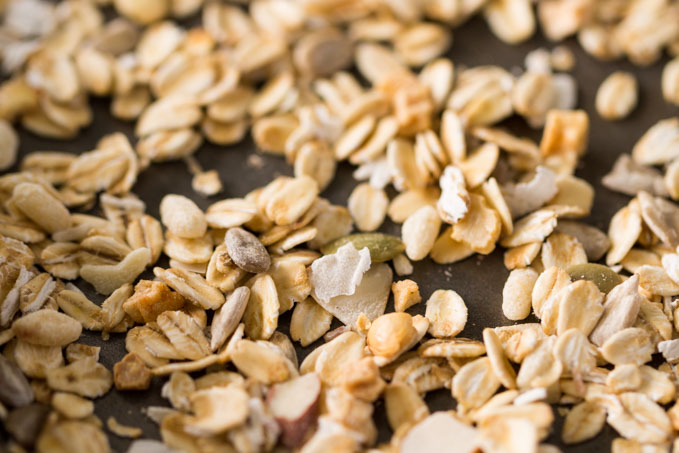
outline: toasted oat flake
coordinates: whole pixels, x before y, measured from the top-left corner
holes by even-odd
[[[626,72],[619,71],[611,74],[601,84],[596,94],[595,105],[598,112],[604,119],[611,120],[618,120],[627,116],[636,107],[638,94],[638,85],[636,79],[633,74]]]

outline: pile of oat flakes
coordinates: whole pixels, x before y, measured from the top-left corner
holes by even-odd
[[[465,67],[443,57],[453,40],[451,29],[479,13],[498,38],[513,45],[531,37],[538,27],[555,42],[574,35],[585,51],[602,60],[624,57],[641,66],[655,63],[666,51],[675,58],[665,65],[661,83],[664,100],[679,106],[679,1],[669,0],[505,0],[258,0],[235,2],[192,0],[0,0],[0,60],[7,77],[0,85],[0,169],[12,169],[17,159],[16,123],[36,135],[69,140],[93,121],[88,96],[110,96],[113,117],[136,122],[134,145],[120,132],[101,138],[95,150],[80,153],[34,152],[22,158],[17,172],[0,175],[0,418],[10,438],[9,452],[110,452],[106,431],[137,439],[142,430],[110,417],[105,423],[93,414],[95,400],[110,391],[133,392],[148,389],[153,378],[165,381],[161,394],[172,406],[143,408],[159,426],[162,440],[134,440],[127,453],[156,452],[432,452],[551,453],[560,449],[543,442],[554,428],[553,404],[565,418],[560,438],[568,445],[594,438],[608,422],[620,436],[611,444],[614,453],[678,451],[679,326],[679,206],[669,199],[679,200],[679,117],[662,120],[648,130],[602,181],[607,188],[635,197],[611,218],[608,234],[578,220],[590,215],[595,189],[573,173],[587,147],[589,117],[576,106],[577,81],[568,73],[575,61],[566,47],[530,52],[520,75],[496,66]],[[422,300],[411,262],[429,258],[442,265],[493,252],[499,243],[510,273],[503,290],[501,311],[508,320],[521,321],[533,315],[540,321],[484,329],[482,341],[459,337],[467,321],[467,305],[453,289],[437,289],[425,303],[424,316],[406,312]],[[240,198],[224,198],[217,169],[203,169],[193,156],[205,140],[223,146],[241,141],[249,131],[259,151],[283,155],[294,168],[294,177],[280,177]],[[186,196],[167,194],[160,203],[160,219],[152,218],[132,189],[149,164],[183,159],[197,194],[218,199],[204,212]],[[600,85],[595,103],[598,114],[609,121],[624,118],[637,106],[638,85],[633,73],[615,72]],[[83,330],[125,334],[126,356],[110,370],[98,363],[100,348],[77,343]],[[344,159],[357,166],[353,177],[361,181],[343,207],[320,197]],[[514,114],[543,132],[538,144],[497,125]],[[450,390],[457,407],[430,414],[423,396],[442,387]],[[390,442],[376,445],[375,404],[384,404],[392,436]],[[86,282],[106,298],[100,305],[90,300],[75,284]],[[387,217],[401,226],[401,238],[377,232]],[[293,342],[318,346],[299,364]],[[277,329],[279,314],[292,310],[289,336]],[[183,28],[181,19],[201,14],[201,27]],[[390,200],[385,189],[391,184],[399,194]],[[148,269],[156,279],[138,279]],[[395,312],[384,313],[392,296]],[[330,331],[334,317],[344,326]]]

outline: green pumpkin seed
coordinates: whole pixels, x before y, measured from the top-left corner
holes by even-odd
[[[601,292],[606,293],[622,282],[621,278],[618,274],[608,267],[604,265],[592,263],[574,265],[568,268],[567,271],[571,278],[575,280],[589,280],[595,283]]]
[[[370,253],[372,262],[382,262],[390,260],[405,250],[405,245],[398,237],[382,233],[358,233],[339,238],[327,244],[321,248],[321,252],[326,255],[334,253],[341,247],[347,243],[351,242],[358,251],[367,246]]]

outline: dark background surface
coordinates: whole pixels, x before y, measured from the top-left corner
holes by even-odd
[[[584,221],[606,231],[611,216],[630,199],[603,188],[600,181],[620,153],[629,153],[637,139],[658,120],[676,115],[679,109],[663,102],[660,89],[660,76],[664,60],[650,67],[639,68],[626,61],[614,62],[599,62],[583,52],[572,38],[564,44],[576,55],[576,66],[572,73],[578,82],[578,106],[590,113],[590,142],[588,151],[575,173],[593,184],[596,194],[592,215]],[[292,168],[280,157],[262,154],[263,164],[259,169],[247,164],[247,159],[258,151],[249,137],[237,146],[223,147],[205,143],[195,156],[205,170],[218,169],[225,190],[215,197],[205,198],[192,191],[190,175],[182,162],[155,164],[140,174],[133,191],[146,203],[148,213],[159,219],[158,207],[161,199],[166,193],[178,193],[191,197],[202,208],[221,198],[242,196],[252,189],[263,185],[279,174],[292,174]],[[480,339],[483,327],[511,324],[501,313],[501,292],[508,273],[504,267],[502,249],[488,256],[475,256],[453,265],[441,266],[427,260],[415,263],[415,272],[409,277],[419,284],[423,302],[410,309],[410,313],[424,313],[424,302],[435,289],[454,289],[464,298],[469,311],[469,321],[460,336]],[[454,43],[448,54],[457,67],[493,64],[510,69],[523,67],[525,54],[538,47],[550,48],[555,45],[538,36],[518,46],[509,46],[495,38],[481,19],[476,18],[454,31]],[[20,156],[39,150],[57,150],[79,153],[93,149],[100,136],[116,131],[123,131],[132,139],[133,125],[113,118],[109,114],[109,100],[92,98],[95,121],[74,140],[58,142],[37,137],[23,130],[19,130],[21,139]],[[159,396],[164,379],[155,378],[149,391],[119,393],[115,389],[96,401],[96,413],[104,422],[112,414],[123,424],[142,427],[145,438],[160,438],[157,426],[141,412],[149,405],[170,405]],[[637,76],[640,88],[639,105],[627,119],[617,122],[605,122],[594,111],[594,101],[596,90],[605,77],[615,70],[628,70]],[[607,425],[598,437],[588,442],[566,448],[560,441],[561,418],[555,411],[556,421],[547,442],[559,445],[565,451],[599,452],[610,451],[610,443],[617,433]],[[109,369],[125,355],[124,334],[111,334],[109,341],[102,341],[98,333],[85,332],[80,342],[101,346],[101,362]],[[322,195],[334,203],[344,205],[356,182],[351,176],[353,168],[345,163],[339,165],[335,180]],[[448,389],[427,394],[427,400],[432,410],[445,410],[455,408]],[[530,129],[521,118],[512,118],[502,123],[515,133],[539,140],[540,132]],[[382,403],[377,401],[375,419],[380,431],[379,442],[388,441],[391,435]],[[108,432],[113,451],[124,453],[130,441]],[[279,328],[287,334],[291,311],[280,318]],[[307,353],[320,344],[321,340],[310,347],[302,348],[296,345],[300,362]],[[400,235],[399,227],[387,221],[381,230]],[[86,283],[83,288],[93,300],[101,300]],[[340,326],[336,319],[333,327]]]

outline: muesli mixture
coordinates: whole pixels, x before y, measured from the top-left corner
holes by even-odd
[[[563,445],[577,444],[596,437],[608,423],[619,435],[610,446],[614,453],[679,451],[679,306],[679,153],[679,117],[667,118],[652,126],[602,180],[604,187],[632,197],[602,231],[580,220],[591,214],[594,186],[573,174],[588,146],[589,116],[577,107],[577,81],[569,72],[577,62],[566,46],[531,51],[519,73],[491,65],[470,67],[446,58],[455,27],[480,14],[500,41],[516,45],[540,31],[553,42],[575,36],[584,50],[600,60],[624,59],[647,66],[671,55],[659,81],[666,102],[679,105],[679,0],[209,0],[0,0],[0,61],[6,78],[0,83],[0,293],[0,417],[8,438],[1,451],[52,453],[110,452],[109,435],[135,438],[126,453],[384,452],[553,453],[561,449],[546,443],[558,414]],[[482,338],[463,338],[469,310],[462,297],[446,284],[424,300],[411,276],[414,262],[427,259],[443,265],[492,252],[500,246],[509,272],[497,309],[516,324],[484,328]],[[217,168],[202,168],[194,156],[204,140],[227,147],[250,134],[258,150],[283,156],[294,168],[294,177],[281,176],[247,194],[224,193]],[[17,126],[49,139],[71,139],[92,122],[90,96],[109,97],[112,117],[135,123],[134,138],[118,133],[101,137],[95,149],[77,153],[39,151],[18,158]],[[185,195],[165,194],[159,207],[160,219],[150,216],[133,189],[149,165],[171,160],[184,160],[196,195],[213,197],[206,211]],[[158,425],[162,440],[142,439],[143,431],[120,417],[102,420],[93,413],[97,399],[110,391],[141,392],[154,380],[161,380],[166,406],[139,407]],[[610,122],[627,117],[637,106],[639,88],[634,73],[617,71],[605,79],[595,96],[596,113]],[[342,160],[355,165],[358,184],[343,207],[322,198]],[[111,341],[124,341],[127,354],[110,370],[99,362],[100,348],[79,342],[84,329]],[[517,135],[499,123],[516,114],[542,133],[539,142]],[[448,410],[430,412],[424,395],[448,388],[455,402]],[[392,438],[378,444],[373,412],[384,406]],[[400,237],[379,232],[386,218],[401,225]],[[289,332],[277,328],[280,314],[292,311]],[[299,363],[295,345],[316,347]],[[103,297],[94,301],[79,289],[87,286]]]

